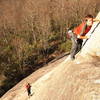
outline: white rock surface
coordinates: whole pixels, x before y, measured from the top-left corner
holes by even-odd
[[[50,72],[46,74],[42,77],[37,80],[37,81],[32,83],[32,87],[33,95],[29,98],[28,99],[27,94],[23,87],[19,89],[20,90],[15,92],[16,95],[12,94],[14,93],[9,92],[8,95],[2,97],[1,100],[100,100],[100,62],[100,24],[95,30],[91,37],[87,42],[80,53],[78,54],[76,59],[74,61],[66,60],[66,59],[62,62],[55,68]],[[95,22],[92,27],[91,31],[93,30],[95,26],[98,22]],[[100,12],[96,18],[99,19],[100,19]]]

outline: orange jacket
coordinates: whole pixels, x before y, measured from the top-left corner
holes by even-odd
[[[86,24],[87,23],[83,22],[81,24],[74,29],[74,33],[77,35],[85,36],[89,31],[91,28],[91,26],[86,26]]]

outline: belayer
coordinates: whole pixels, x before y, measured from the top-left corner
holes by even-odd
[[[80,25],[76,27],[72,30],[69,29],[67,33],[69,37],[70,35],[72,42],[72,46],[70,54],[70,57],[72,60],[75,59],[75,56],[81,49],[83,41],[83,39],[86,39],[90,37],[85,35],[90,31],[90,30],[92,26],[93,22],[93,16],[89,14],[90,15],[85,16],[85,17]]]
[[[30,83],[28,83],[26,84],[26,88],[29,98],[31,95],[31,87]]]

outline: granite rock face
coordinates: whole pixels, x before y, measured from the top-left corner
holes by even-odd
[[[94,23],[92,28],[88,34],[91,34],[92,31],[94,30],[93,34],[91,36],[91,37],[86,43],[82,49],[80,53],[78,53],[75,60],[74,61],[68,60],[67,61],[65,57],[64,60],[58,64],[57,63],[57,67],[56,67],[41,77],[36,81],[32,83],[32,91],[33,95],[29,98],[28,99],[27,92],[23,90],[25,89],[22,87],[20,87],[19,90],[15,91],[14,93],[10,92],[2,97],[1,100],[100,100],[100,24],[99,26],[98,21],[94,22]],[[99,13],[96,18],[96,19],[100,19],[100,13]],[[95,27],[95,31],[94,29]],[[19,84],[21,84],[20,82]],[[98,27],[97,25],[98,24]],[[27,79],[26,80],[27,82]]]

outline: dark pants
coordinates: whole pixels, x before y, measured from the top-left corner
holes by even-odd
[[[70,53],[71,57],[71,59],[75,59],[75,55],[81,50],[83,40],[82,39],[78,39],[73,35],[71,39],[72,41],[72,48]]]
[[[31,95],[31,91],[29,87],[27,90],[28,94],[29,97]]]

